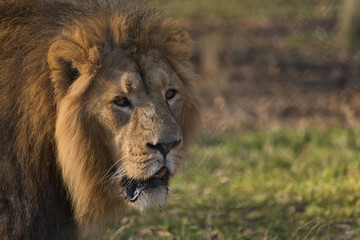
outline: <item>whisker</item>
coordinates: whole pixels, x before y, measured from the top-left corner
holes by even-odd
[[[118,169],[114,175],[113,174],[109,180],[112,184],[116,183],[119,180],[125,176],[126,176],[126,172],[125,168],[121,168],[123,169]],[[128,163],[122,163],[126,165]],[[124,166],[125,165],[121,166],[124,167]]]
[[[97,181],[96,185],[103,181],[108,175],[113,167],[122,160],[129,157],[131,155],[126,155],[128,156],[125,156],[116,161],[105,173],[102,178],[98,181]]]
[[[111,183],[115,183],[120,179],[126,175],[126,171],[123,169],[118,169],[114,175],[113,174],[109,180]]]

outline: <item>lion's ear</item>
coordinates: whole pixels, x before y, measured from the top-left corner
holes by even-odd
[[[55,90],[55,94],[58,99],[66,95],[67,92],[72,83],[82,75],[90,72],[94,65],[98,57],[99,53],[97,48],[95,47],[88,49],[84,49],[79,45],[75,43],[68,40],[59,40],[54,43],[51,46],[48,53],[48,64],[51,71],[51,75]]]

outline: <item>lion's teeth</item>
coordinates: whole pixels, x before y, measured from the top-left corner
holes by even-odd
[[[167,170],[167,168],[166,167],[162,167],[155,175],[155,177],[160,178],[164,176]]]

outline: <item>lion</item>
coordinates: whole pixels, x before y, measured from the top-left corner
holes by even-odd
[[[0,236],[4,239],[65,239],[90,238],[98,235],[91,230],[96,226],[101,226],[118,217],[121,210],[130,205],[142,211],[152,205],[163,204],[167,198],[169,181],[184,160],[186,148],[192,139],[200,118],[200,105],[196,86],[198,79],[190,60],[192,43],[188,33],[181,28],[179,23],[153,7],[115,1],[0,0],[0,205]]]

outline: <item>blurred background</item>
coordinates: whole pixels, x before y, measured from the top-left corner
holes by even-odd
[[[197,0],[158,0],[153,2],[180,20],[195,41],[193,62],[201,76],[200,90],[203,101],[203,125],[198,138],[188,152],[188,158],[181,171],[171,184],[169,200],[167,206],[155,207],[143,215],[128,209],[116,228],[108,229],[106,239],[360,239],[360,0]]]

